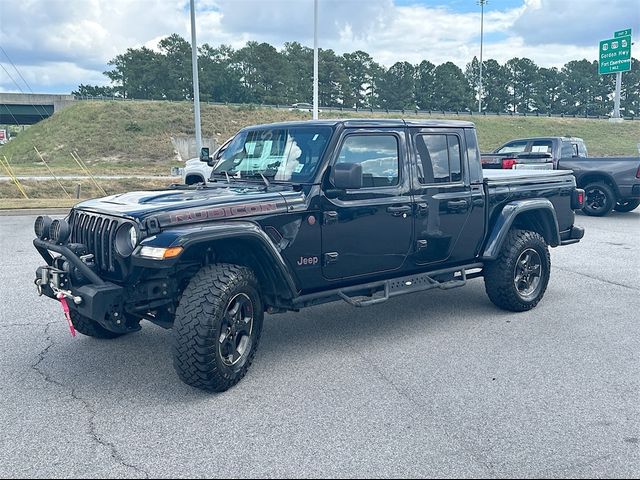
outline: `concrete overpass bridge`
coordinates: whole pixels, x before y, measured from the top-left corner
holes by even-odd
[[[51,116],[55,112],[69,105],[75,101],[75,97],[71,95],[39,94],[5,93],[0,93],[0,124],[27,125],[31,125]]]

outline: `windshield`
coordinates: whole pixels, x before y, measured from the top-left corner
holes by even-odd
[[[243,131],[237,134],[220,154],[213,171],[213,175],[219,174],[237,178],[256,177],[264,176],[274,181],[308,182],[313,178],[332,132],[331,128],[325,127],[294,127],[290,128],[260,129]]]

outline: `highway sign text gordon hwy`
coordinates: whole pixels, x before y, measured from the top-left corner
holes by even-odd
[[[600,42],[599,57],[599,74],[605,74],[629,71],[631,68],[631,36],[627,35],[611,39],[604,40]]]

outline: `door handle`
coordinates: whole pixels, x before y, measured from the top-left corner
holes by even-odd
[[[338,215],[337,211],[325,211],[323,215],[324,224],[327,225],[333,224],[338,222]]]
[[[447,202],[447,207],[451,209],[463,209],[468,208],[469,204],[467,200],[453,200]]]
[[[392,206],[387,208],[387,212],[392,214],[392,215],[397,217],[409,214],[412,210],[412,206],[404,206],[392,207]]]

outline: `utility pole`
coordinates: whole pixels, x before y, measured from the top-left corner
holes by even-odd
[[[484,11],[484,6],[489,0],[478,0],[478,3],[481,7],[481,39],[480,52],[479,87],[478,112],[481,113],[482,111],[482,81],[483,59],[483,33]]]
[[[195,130],[196,138],[197,156],[199,156],[202,146],[201,124],[200,111],[199,80],[198,82],[198,55],[196,37],[195,10],[194,0],[190,0],[191,28],[192,50],[192,72],[193,80],[194,102]]]
[[[318,120],[318,49],[318,0],[314,0],[314,48],[313,81],[313,120]]]

